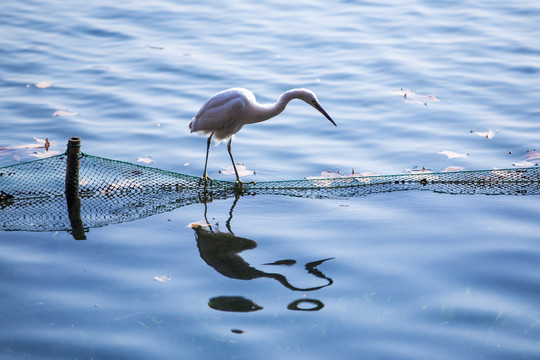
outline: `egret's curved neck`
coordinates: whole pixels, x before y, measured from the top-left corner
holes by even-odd
[[[299,97],[299,89],[293,89],[281,94],[276,103],[270,104],[256,104],[254,112],[250,118],[248,123],[255,123],[267,120],[271,118],[276,116],[282,112],[290,101],[294,99]]]

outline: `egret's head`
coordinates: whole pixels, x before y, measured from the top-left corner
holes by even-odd
[[[298,93],[298,98],[311,105],[313,103],[317,103],[319,102],[314,92],[308,89],[297,89]]]
[[[312,106],[320,112],[335,126],[337,126],[336,124],[328,114],[322,107],[319,102],[315,94],[311,90],[305,89],[299,89],[298,98],[302,100]]]

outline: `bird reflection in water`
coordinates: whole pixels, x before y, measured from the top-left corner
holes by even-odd
[[[305,270],[310,274],[325,280],[325,284],[319,286],[304,288],[295,286],[282,274],[275,272],[266,272],[253,267],[241,257],[240,253],[246,250],[254,249],[258,246],[255,241],[235,235],[231,229],[232,214],[239,198],[237,197],[233,203],[229,212],[229,217],[226,222],[227,232],[214,229],[208,221],[207,214],[207,204],[204,202],[205,210],[204,217],[207,224],[195,223],[190,225],[195,232],[195,237],[201,258],[219,273],[229,278],[243,280],[252,280],[260,278],[268,278],[276,280],[285,287],[291,290],[305,292],[318,290],[333,284],[333,280],[316,268],[331,258],[305,263]],[[246,306],[246,301],[251,301],[240,297],[217,297],[210,299],[209,306],[218,310],[227,311],[256,311],[263,308],[258,305]],[[310,299],[304,299],[308,304],[315,304],[314,308],[303,308],[299,306],[304,300],[298,300],[287,307],[292,310],[317,310],[323,307],[321,301]],[[296,260],[279,260],[265,265],[294,265]]]

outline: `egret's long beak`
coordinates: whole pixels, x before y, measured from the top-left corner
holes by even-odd
[[[333,125],[337,127],[337,125],[324,109],[322,107],[320,104],[315,102],[313,105],[313,107],[323,114]]]

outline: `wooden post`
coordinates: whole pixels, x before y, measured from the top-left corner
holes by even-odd
[[[68,210],[68,214],[72,229],[72,235],[75,240],[86,240],[86,236],[84,230],[84,225],[81,218],[81,201],[79,193],[79,180],[80,158],[81,139],[78,137],[71,137],[68,142],[67,149],[66,177],[65,180],[65,192]]]

